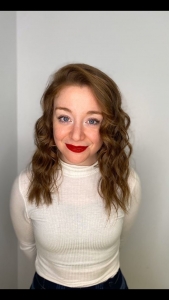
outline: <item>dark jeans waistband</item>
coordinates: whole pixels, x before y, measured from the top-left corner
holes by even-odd
[[[99,283],[99,284],[87,287],[70,287],[61,285],[50,281],[42,277],[36,272],[35,272],[34,276],[30,289],[72,289],[76,290],[97,289],[128,289],[128,287],[125,279],[120,269],[119,269],[115,276],[102,283]]]

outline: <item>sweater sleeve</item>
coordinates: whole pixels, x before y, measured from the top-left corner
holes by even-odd
[[[11,219],[16,236],[18,240],[20,249],[21,249],[30,260],[35,260],[36,253],[36,249],[32,223],[27,214],[26,210],[26,206],[22,195],[20,190],[19,183],[19,177],[17,177],[14,182],[12,187],[9,206]]]
[[[130,230],[134,223],[139,211],[141,200],[141,186],[140,179],[137,173],[133,170],[132,174],[133,174],[132,178],[131,191],[130,202],[128,212],[125,214],[123,226],[121,238],[121,242],[125,243],[124,242]]]

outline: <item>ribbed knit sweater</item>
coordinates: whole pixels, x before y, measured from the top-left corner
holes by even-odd
[[[141,193],[140,180],[136,172],[132,168],[129,179],[129,184],[131,192],[130,202],[127,215],[119,208],[117,213],[113,208],[109,219],[104,207],[104,203],[97,190],[100,173],[97,163],[91,166],[80,166],[70,165],[62,162],[62,168],[63,174],[60,173],[60,182],[59,191],[52,194],[53,204],[48,206],[44,204],[38,207],[28,202],[27,195],[29,181],[27,172],[23,171],[15,180],[12,188],[10,202],[10,213],[15,232],[19,242],[20,248],[31,259],[35,259],[35,268],[38,274],[46,279],[59,284],[71,287],[85,287],[94,285],[105,281],[116,274],[120,266],[120,259],[119,255],[120,241],[122,237],[132,226],[137,214],[139,208],[141,197]]]

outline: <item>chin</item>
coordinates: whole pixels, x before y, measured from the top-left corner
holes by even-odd
[[[87,165],[85,166],[90,165],[91,165],[95,162],[92,162],[92,159],[90,164],[90,159],[86,158],[82,159],[84,158],[77,158],[79,157],[74,158],[64,157],[60,159],[64,160],[63,161],[69,164],[80,165],[85,165],[83,166]]]

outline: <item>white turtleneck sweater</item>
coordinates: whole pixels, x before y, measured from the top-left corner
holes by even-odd
[[[119,250],[121,237],[129,230],[133,223],[137,214],[141,198],[140,180],[136,172],[132,168],[129,180],[129,184],[131,191],[130,204],[126,215],[120,208],[117,214],[113,208],[109,220],[105,210],[103,201],[97,191],[97,184],[100,177],[100,173],[96,163],[91,166],[80,166],[70,165],[62,162],[63,175],[61,184],[59,188],[59,193],[53,193],[53,204],[48,206],[44,204],[39,207],[28,202],[27,195],[29,180],[26,171],[22,172],[15,180],[12,188],[10,202],[10,213],[15,232],[19,242],[20,248],[31,259],[35,258],[35,268],[38,274],[46,279],[59,284],[71,287],[85,287],[94,285],[105,281],[116,274],[120,266]]]

